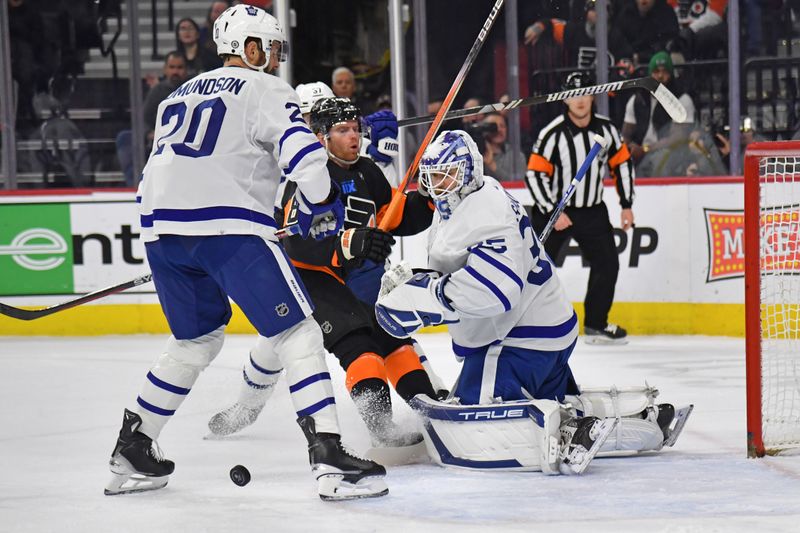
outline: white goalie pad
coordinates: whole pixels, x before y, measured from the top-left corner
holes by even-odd
[[[565,400],[581,415],[602,418],[614,418],[618,420],[616,428],[603,445],[598,456],[622,455],[650,451],[657,451],[666,445],[673,446],[693,406],[676,410],[675,419],[663,429],[658,423],[659,407],[654,400],[660,393],[655,387],[644,387],[597,389],[583,389],[579,396],[566,396]]]
[[[547,400],[528,400],[468,406],[436,401],[419,394],[409,404],[425,417],[423,434],[428,453],[435,463],[445,467],[480,470],[511,471],[541,471],[547,474],[558,474],[559,439],[562,407],[558,402]]]

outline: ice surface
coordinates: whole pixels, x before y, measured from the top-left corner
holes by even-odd
[[[106,463],[118,433],[123,408],[132,404],[149,365],[164,346],[165,336],[79,338],[2,338],[0,351],[0,531],[70,532],[293,531],[404,531],[462,532],[467,531],[611,531],[615,532],[800,531],[800,457],[745,459],[744,340],[703,337],[633,337],[626,347],[578,346],[572,360],[573,371],[582,386],[633,386],[647,382],[661,390],[660,400],[679,405],[695,403],[695,410],[675,448],[655,455],[596,460],[581,477],[547,477],[539,473],[487,473],[444,470],[429,464],[389,469],[389,497],[351,502],[327,503],[319,500],[308,467],[304,440],[296,424],[286,385],[282,383],[255,425],[225,440],[205,440],[207,419],[236,398],[243,361],[254,338],[229,335],[222,352],[198,381],[192,393],[158,440],[167,457],[176,462],[176,471],[166,488],[152,493],[107,497],[101,492],[109,477]],[[346,442],[358,451],[368,446],[368,436],[343,388],[343,371],[329,357]],[[419,336],[436,370],[449,382],[459,371],[445,334]],[[245,487],[237,487],[227,475],[235,464],[247,465],[254,479]],[[396,413],[403,424],[415,423],[409,408],[397,401]]]

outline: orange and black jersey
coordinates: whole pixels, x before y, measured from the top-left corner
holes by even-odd
[[[361,156],[357,162],[346,169],[329,160],[327,166],[332,179],[340,185],[345,212],[344,229],[378,226],[383,218],[393,194],[398,194],[391,186],[377,165],[370,159]],[[362,259],[343,260],[337,252],[338,236],[326,238],[318,241],[311,238],[304,240],[299,235],[282,240],[286,251],[293,263],[297,268],[324,271],[342,281],[346,279],[348,274],[361,266]],[[432,221],[434,206],[427,198],[412,190],[406,194],[403,207],[389,224],[388,231],[397,236],[414,235],[428,228]],[[284,221],[286,208],[296,190],[295,182],[288,181],[282,200],[283,208],[276,210],[276,220]]]
[[[565,113],[557,117],[540,132],[528,162],[526,182],[538,209],[543,213],[553,212],[593,145],[593,135],[598,134],[606,140],[607,150],[596,157],[583,179],[577,186],[574,194],[566,206],[581,208],[602,204],[603,182],[607,166],[611,176],[614,180],[622,208],[630,208],[634,198],[634,166],[627,145],[623,142],[617,129],[608,118],[593,113],[590,123],[586,128],[577,127]]]

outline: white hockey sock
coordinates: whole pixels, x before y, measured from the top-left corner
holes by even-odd
[[[135,405],[132,410],[142,417],[142,425],[138,430],[156,441],[162,429],[183,402],[200,374],[216,356],[221,349],[224,338],[224,325],[208,334],[194,339],[180,340],[170,337],[165,350],[158,358],[148,373]]]
[[[253,408],[262,406],[272,394],[275,385],[279,379],[282,371],[282,366],[279,358],[274,351],[271,341],[264,337],[259,336],[256,346],[252,349],[243,369],[243,382],[237,402],[242,405]]]
[[[298,416],[313,416],[317,432],[340,433],[338,418],[330,375],[325,360],[325,352],[321,330],[314,320],[309,317],[291,328],[269,339],[275,352],[279,357],[285,369],[293,404]]]

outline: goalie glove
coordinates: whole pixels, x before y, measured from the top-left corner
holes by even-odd
[[[286,226],[277,232],[279,238],[299,234],[305,239],[311,235],[316,240],[320,240],[326,237],[338,234],[344,220],[344,208],[341,198],[341,190],[337,182],[331,181],[331,190],[328,200],[323,204],[314,204],[308,201],[299,189],[295,192],[286,221]]]
[[[381,284],[379,294],[379,298],[388,294],[396,288],[412,278],[414,274],[410,265],[406,261],[401,261],[385,272],[381,279]]]
[[[379,297],[375,307],[377,321],[386,332],[397,338],[407,338],[421,328],[427,326],[458,322],[459,316],[451,306],[444,295],[444,287],[447,281],[447,276],[440,278],[437,273],[426,272],[417,274],[387,294]]]
[[[391,234],[377,228],[366,227],[362,228],[349,229],[343,232],[337,245],[337,250],[340,256],[347,260],[358,258],[368,259],[376,263],[380,263],[384,262],[390,253],[395,240]]]
[[[370,144],[367,148],[367,154],[376,162],[385,163],[391,163],[394,157],[398,156],[398,124],[397,119],[393,112],[388,110],[382,110],[363,118],[370,134]]]

